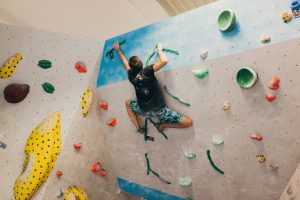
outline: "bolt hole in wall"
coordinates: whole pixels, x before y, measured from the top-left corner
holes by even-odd
[[[97,85],[98,97],[103,101],[109,102],[111,109],[102,115],[103,122],[115,117],[120,122],[112,129],[108,127],[107,134],[111,143],[110,150],[113,160],[119,164],[115,168],[120,189],[146,199],[184,199],[188,198],[199,199],[278,199],[300,160],[300,155],[295,155],[296,150],[297,132],[298,124],[285,119],[299,119],[294,111],[296,108],[290,95],[298,99],[296,92],[299,88],[288,80],[296,81],[295,72],[300,70],[294,66],[300,61],[296,56],[299,33],[298,27],[300,23],[293,6],[294,2],[266,1],[251,0],[238,2],[229,0],[217,2],[152,25],[106,40],[103,52],[110,56],[102,56]],[[112,49],[113,43],[122,41],[121,50],[127,58],[133,55],[139,56],[146,66],[155,63],[158,57],[155,48],[158,43],[163,43],[165,50],[161,49],[168,57],[168,64],[156,76],[162,88],[165,84],[164,96],[169,107],[192,118],[194,126],[183,130],[169,129],[165,132],[168,137],[167,141],[154,134],[158,131],[154,127],[147,131],[147,136],[154,135],[154,141],[145,139],[138,133],[126,114],[124,103],[127,99],[136,99],[134,89],[128,81],[127,75],[117,53]],[[158,176],[151,174],[147,175],[147,163],[143,157],[147,153],[152,167]],[[187,160],[183,152],[194,152],[197,156],[195,161]],[[287,155],[294,155],[287,166],[283,161]],[[290,148],[278,151],[277,147],[291,143]],[[165,184],[162,178],[172,184]],[[188,181],[188,187],[181,188]],[[269,9],[261,10],[265,6],[269,6]],[[177,54],[165,49],[175,50]],[[288,136],[283,134],[287,128]],[[124,157],[122,152],[126,152],[128,156]],[[122,138],[117,137],[124,132]],[[244,6],[246,1],[248,6]]]

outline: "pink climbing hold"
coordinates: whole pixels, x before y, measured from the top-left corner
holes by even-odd
[[[85,64],[81,61],[78,61],[75,65],[75,67],[78,71],[80,73],[86,73],[87,71]]]
[[[250,137],[251,139],[259,141],[263,140],[263,137],[259,134],[252,134]]]
[[[108,110],[108,103],[106,102],[100,102],[98,103],[99,107],[100,108],[104,110]]]
[[[280,79],[278,76],[274,76],[276,77],[273,77],[268,86],[269,89],[274,90],[278,90],[280,86],[279,87]]]
[[[266,100],[269,102],[273,102],[276,98],[276,96],[272,94],[268,94],[267,96],[266,94]]]
[[[117,123],[116,118],[112,118],[114,119],[110,120],[107,122],[105,123],[109,126],[114,127],[116,124]]]

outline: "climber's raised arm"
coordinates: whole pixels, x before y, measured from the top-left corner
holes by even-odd
[[[118,54],[118,55],[120,58],[126,71],[128,71],[130,68],[128,62],[126,58],[122,52],[120,48],[118,41],[117,43],[115,43],[113,47],[114,49]]]
[[[153,65],[153,68],[155,72],[158,71],[168,63],[168,59],[166,55],[162,50],[163,47],[162,44],[158,44],[157,47],[156,51],[157,51],[159,57],[157,62]]]

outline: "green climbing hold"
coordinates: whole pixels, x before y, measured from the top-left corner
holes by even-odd
[[[149,141],[154,141],[154,137],[148,136],[148,122],[149,120],[151,124],[152,123],[159,133],[166,139],[168,139],[167,135],[162,131],[164,130],[159,128],[160,123],[157,123],[150,118],[148,116],[145,120],[144,126],[141,131],[143,134],[144,132],[144,140],[146,141],[151,140]]]
[[[167,93],[167,94],[173,98],[174,99],[183,104],[187,106],[190,106],[190,104],[186,102],[184,102],[177,97],[171,94],[168,89],[166,85],[164,85],[164,89]]]
[[[47,69],[52,67],[52,65],[51,61],[47,60],[40,60],[38,64],[38,66],[39,66],[44,69]]]
[[[219,30],[223,32],[228,32],[232,30],[234,28],[235,24],[235,15],[233,11],[231,10],[225,10],[223,11],[222,11],[218,18],[218,22]]]
[[[154,56],[157,51],[156,52],[157,44],[154,49],[153,50],[153,51],[149,56],[145,63],[147,67],[149,65],[150,59]],[[169,49],[167,48],[163,48],[162,51],[177,54],[175,55],[179,55],[179,52],[176,50]]]
[[[210,150],[207,150],[207,156],[211,165],[215,170],[221,174],[224,174],[224,172],[215,165],[211,158],[210,154]]]
[[[189,177],[181,177],[180,176],[179,181],[180,186],[185,187],[190,187],[192,184],[192,179]]]
[[[189,151],[185,151],[185,153],[184,153],[187,159],[191,160],[195,158],[196,157],[196,153],[194,152]]]
[[[110,57],[111,60],[114,59],[114,53],[113,55],[114,48],[112,48],[106,52],[105,57],[111,56]],[[126,43],[126,41],[124,38],[122,41],[118,42],[120,46]]]
[[[250,88],[255,85],[256,81],[257,83],[258,78],[257,74],[253,69],[245,67],[245,68],[240,69],[237,74],[236,79],[237,82],[240,87],[245,88]]]
[[[55,90],[54,86],[51,84],[47,82],[46,82],[42,84],[42,86],[45,92],[49,93],[53,93]]]
[[[161,177],[160,176],[157,172],[153,171],[150,166],[150,162],[148,156],[147,152],[146,154],[145,152],[145,156],[147,167],[147,175],[151,174],[150,173],[150,172],[154,175],[161,181],[167,184],[171,184],[171,182],[170,182],[165,179],[164,179]]]
[[[193,70],[192,73],[193,75],[200,79],[202,79],[208,75],[209,73],[208,67],[204,68],[206,69],[201,69]]]

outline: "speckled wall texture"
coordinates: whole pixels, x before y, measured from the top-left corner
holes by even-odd
[[[282,43],[274,44],[233,55],[207,61],[163,72],[158,72],[157,76],[161,85],[165,84],[175,94],[191,104],[191,107],[187,107],[164,95],[168,106],[182,113],[190,116],[194,122],[193,127],[186,129],[168,129],[165,133],[170,137],[167,141],[151,127],[149,134],[155,137],[155,142],[145,142],[142,135],[138,134],[127,115],[124,103],[127,99],[135,98],[133,88],[128,81],[113,84],[98,88],[98,97],[109,102],[110,110],[102,112],[103,122],[116,116],[118,123],[115,128],[107,127],[106,133],[108,138],[109,150],[112,157],[112,165],[117,176],[142,185],[183,197],[192,197],[196,200],[207,199],[211,200],[228,199],[252,199],[271,200],[278,199],[295,170],[300,160],[299,146],[300,138],[299,132],[300,124],[299,112],[300,108],[299,84],[300,60],[299,53],[300,39],[294,39]],[[251,67],[258,73],[259,79],[255,86],[250,89],[243,89],[238,86],[235,80],[236,74],[241,67]],[[268,87],[268,82],[275,76],[281,76],[281,82],[280,88],[276,93],[277,99],[270,104],[265,98],[265,94],[273,92]],[[148,152],[152,168],[164,178],[172,182],[171,185],[164,184],[152,175],[146,176],[146,163],[143,155]],[[201,80],[193,76],[191,70],[209,67],[209,75]],[[206,150],[211,149],[212,160],[226,173],[222,176],[212,168],[207,158]],[[178,181],[181,176],[190,176],[193,181],[192,187],[184,189],[179,186]],[[212,138],[216,134],[224,138],[225,144],[217,149],[212,143]],[[187,160],[183,153],[187,150],[195,151],[197,155],[196,160]],[[263,141],[257,142],[250,139],[250,134],[259,133],[264,137]],[[256,159],[256,154],[264,154],[268,160],[264,163],[259,163]],[[230,101],[231,109],[227,111],[222,110],[223,101]],[[273,172],[269,167],[271,163],[279,166],[278,172]]]
[[[26,141],[31,132],[42,120],[55,111],[60,111],[62,118],[61,122],[62,150],[55,167],[46,184],[38,192],[33,199],[55,199],[60,187],[64,191],[67,187],[75,184],[84,188],[92,199],[105,195],[114,187],[112,183],[115,178],[110,169],[110,159],[106,154],[103,135],[97,122],[96,101],[94,101],[93,108],[86,118],[81,117],[81,96],[86,87],[95,85],[95,80],[98,69],[101,45],[100,41],[90,38],[70,36],[43,31],[4,25],[0,24],[0,62],[4,63],[8,58],[18,52],[23,55],[23,60],[18,64],[12,78],[0,79],[0,141],[7,144],[6,149],[0,149],[0,200],[6,200],[13,199],[13,190],[14,182],[20,174],[25,155],[24,150]],[[9,83],[22,83],[30,84],[30,91],[25,100],[17,104],[11,104],[6,102],[3,96],[3,90]],[[101,160],[108,171],[107,178],[98,177],[91,172],[91,164]],[[87,73],[80,75],[74,66],[77,61],[83,61],[87,66]],[[43,69],[37,65],[38,61],[46,58],[52,62],[52,67],[48,69]],[[55,90],[53,94],[46,93],[41,86],[45,82],[49,82],[55,86]],[[73,150],[73,144],[83,142],[83,149],[77,153]],[[63,171],[63,176],[59,179],[54,175],[57,170]]]

